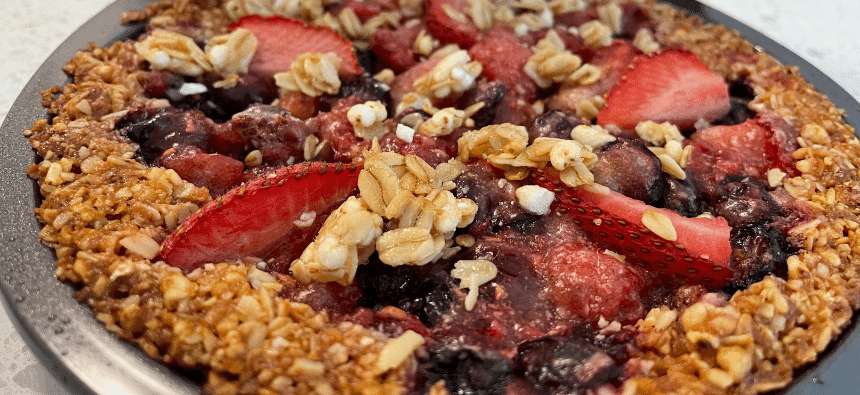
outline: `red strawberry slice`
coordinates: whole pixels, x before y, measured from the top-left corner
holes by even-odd
[[[651,270],[671,275],[675,280],[681,280],[687,283],[700,283],[715,287],[722,287],[733,279],[731,264],[732,249],[729,238],[731,230],[724,218],[685,218],[670,210],[652,207],[642,202],[611,191],[607,194],[591,192],[581,188],[575,189],[568,188],[561,183],[553,170],[537,171],[535,177],[539,186],[555,191],[557,199],[556,208],[570,216],[575,223],[591,234],[593,241],[599,245],[626,256],[628,261],[643,265]],[[669,219],[677,235],[673,241],[665,239],[643,225],[643,215],[650,209]]]
[[[653,24],[650,20],[648,15],[640,5],[633,3],[624,3],[619,5],[621,12],[621,26],[622,28],[621,37],[633,38],[639,30],[645,28],[653,28]],[[555,16],[556,24],[564,26],[577,27],[587,22],[599,19],[598,7],[594,6],[587,9],[579,11],[575,11]]]
[[[622,12],[621,18],[622,36],[633,38],[642,29],[646,29],[650,28],[653,32],[654,27],[647,12],[639,5],[634,3],[625,3],[620,5]]]
[[[464,11],[468,4],[468,0],[427,0],[424,5],[425,9],[425,23],[430,34],[444,44],[449,44],[453,43],[458,45],[462,48],[468,48],[475,44],[479,31],[477,27]]]
[[[339,162],[354,162],[360,159],[362,152],[370,148],[371,142],[360,138],[354,133],[354,129],[347,116],[349,108],[364,101],[360,98],[354,95],[336,102],[330,111],[320,113],[306,122],[307,126],[312,130],[318,131],[318,135],[324,148],[317,156],[325,160]]]
[[[265,17],[258,15],[248,15],[229,25],[231,29],[246,28],[250,30],[258,40],[258,47],[249,67],[251,73],[269,76],[289,70],[291,63],[301,55],[305,53],[333,53],[341,59],[341,63],[338,73],[345,77],[362,75],[363,71],[354,52],[353,44],[347,39],[329,28],[307,24],[299,20],[277,16]]]
[[[482,75],[491,81],[499,80],[504,82],[509,92],[518,92],[518,97],[525,101],[532,102],[536,96],[537,86],[527,74],[522,70],[532,55],[532,50],[520,42],[513,29],[505,25],[499,25],[494,28],[468,50],[470,57],[482,64]]]
[[[351,9],[356,15],[362,23],[364,23],[371,18],[378,15],[382,10],[380,5],[362,1],[348,0],[331,9],[331,14],[338,17],[342,11],[347,8]]]
[[[592,59],[595,54],[595,48],[586,45],[583,39],[579,35],[559,26],[551,28],[547,28],[535,31],[531,31],[522,36],[518,36],[520,42],[530,48],[536,46],[539,41],[545,38],[550,31],[554,31],[559,37],[567,50],[581,57],[585,62],[585,58]]]
[[[591,7],[584,10],[568,12],[557,16],[555,18],[556,23],[563,26],[572,27],[578,27],[587,22],[599,19],[597,7]]]
[[[244,167],[244,163],[236,159],[220,154],[209,154],[194,146],[181,146],[166,150],[159,159],[158,163],[163,167],[174,170],[181,178],[200,187],[206,187],[213,196],[220,195],[240,183]]]
[[[397,74],[401,73],[418,63],[417,57],[414,51],[414,43],[420,32],[426,30],[426,26],[418,20],[412,20],[415,21],[406,23],[394,30],[386,29],[379,29],[373,32],[370,42],[371,49],[378,58],[381,64],[392,69]]]
[[[161,244],[161,258],[171,265],[186,270],[191,270],[205,263],[231,261],[248,257],[268,258],[274,251],[288,264],[301,253],[321,225],[324,217],[351,195],[357,186],[359,169],[352,165],[313,162],[293,165],[261,177],[230,191],[221,197],[212,201],[190,217]],[[316,213],[313,225],[303,228],[298,227],[295,223],[303,213]]]
[[[563,83],[557,92],[550,97],[547,102],[548,108],[565,110],[575,112],[580,101],[584,99],[589,99],[597,95],[605,95],[619,80],[630,64],[641,52],[627,40],[616,39],[611,45],[594,49],[584,46],[576,53],[583,58],[583,62],[588,62],[601,69],[601,78],[595,83],[588,85],[580,85],[576,83]]]
[[[395,11],[399,8],[394,0],[348,0],[328,10],[334,16],[339,16],[344,9],[349,8],[354,12],[359,19],[361,23],[366,23],[367,21],[385,11]]]
[[[800,147],[797,142],[798,132],[785,121],[778,113],[763,113],[738,125],[726,126],[716,126],[694,133],[691,137],[693,144],[701,148],[714,150],[719,158],[734,156],[739,157],[738,164],[745,169],[744,174],[764,178],[767,171],[773,168],[778,168],[792,175],[795,171],[792,153]]]
[[[298,91],[288,91],[280,97],[277,106],[278,106],[287,110],[295,117],[302,120],[306,120],[316,115],[319,109],[320,97],[312,97]]]
[[[579,245],[573,241],[558,246],[547,253],[546,258],[536,261],[535,268],[547,281],[548,295],[552,301],[568,310],[569,314],[596,323],[602,317],[610,321],[633,322],[643,317],[646,311],[639,294],[645,284],[640,268],[628,265],[594,246]]]
[[[797,142],[798,132],[776,113],[763,113],[740,124],[729,126],[716,126],[694,133],[691,137],[692,152],[690,162],[686,171],[701,193],[711,199],[717,198],[721,190],[718,185],[729,176],[737,175],[749,176],[765,180],[770,169],[778,168],[793,177],[797,173],[792,155],[799,147]]]
[[[416,64],[404,72],[397,75],[390,87],[390,92],[393,105],[397,106],[407,94],[414,91],[414,83],[422,76],[426,74],[436,66],[443,58],[439,57],[432,57],[420,63]]]
[[[610,89],[606,98],[607,103],[598,116],[598,123],[602,125],[615,124],[623,129],[633,129],[640,121],[670,122],[682,129],[691,129],[700,118],[712,123],[726,114],[731,109],[728,91],[728,87],[722,77],[712,72],[691,52],[678,49],[669,49],[652,56],[638,56],[617,84]]]

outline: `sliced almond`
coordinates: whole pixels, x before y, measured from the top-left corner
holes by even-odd
[[[671,221],[668,217],[653,209],[649,209],[644,212],[641,219],[644,226],[655,234],[668,241],[677,241],[677,233]]]

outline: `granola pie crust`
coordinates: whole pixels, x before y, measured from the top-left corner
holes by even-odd
[[[72,83],[43,91],[43,102],[54,119],[37,121],[25,133],[41,161],[30,166],[27,173],[38,182],[43,201],[34,212],[44,225],[39,238],[56,251],[56,277],[75,286],[77,299],[91,307],[96,318],[119,337],[133,343],[152,358],[169,365],[206,372],[203,392],[217,394],[337,393],[390,394],[407,392],[404,384],[415,366],[414,356],[399,361],[395,370],[381,369],[383,350],[399,347],[397,340],[354,324],[330,322],[328,314],[277,296],[280,286],[271,276],[250,265],[209,264],[188,274],[154,260],[160,243],[183,219],[212,199],[207,191],[182,180],[171,170],[146,166],[134,160],[135,148],[112,128],[128,106],[146,102],[140,82],[145,63],[131,42],[118,42],[102,49],[92,44],[69,61],[63,70],[74,78]],[[790,235],[804,244],[801,251],[788,259],[788,280],[771,276],[733,295],[726,307],[697,303],[680,312],[666,307],[652,310],[638,325],[638,341],[645,370],[622,386],[622,393],[664,393],[741,394],[761,393],[788,386],[796,369],[809,364],[845,329],[860,301],[858,220],[860,144],[838,109],[801,77],[795,68],[782,65],[731,30],[710,24],[652,0],[638,1],[656,22],[655,40],[664,46],[680,46],[694,52],[709,68],[731,81],[744,77],[756,92],[751,109],[777,111],[800,132],[800,149],[793,153],[800,176],[782,180],[785,190],[811,208],[816,218]],[[202,22],[196,33],[202,38],[226,32],[230,19],[218,0],[183,0],[151,4],[146,10],[127,14],[128,20],[148,18],[150,24],[168,29],[188,17]]]

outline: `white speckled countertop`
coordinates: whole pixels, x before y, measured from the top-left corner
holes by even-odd
[[[815,2],[802,0],[703,0],[703,2],[732,16],[762,32],[809,61],[840,84],[854,97],[860,100],[860,46],[854,18],[860,18],[860,2],[853,0],[824,0]],[[0,70],[0,123],[4,119],[11,105],[29,78],[54,49],[78,27],[113,0],[77,0],[71,1],[49,0],[0,1],[0,13],[4,21],[0,26]],[[6,313],[4,304],[0,303],[0,394],[50,394],[65,395],[69,394],[35,358],[15,330]]]

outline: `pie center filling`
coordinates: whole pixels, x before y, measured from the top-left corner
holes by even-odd
[[[421,336],[427,347],[412,378],[417,393],[425,393],[442,379],[451,393],[569,393],[621,382],[637,370],[637,324],[651,309],[666,305],[679,310],[701,301],[722,307],[734,293],[771,275],[787,277],[786,259],[801,248],[790,229],[813,219],[813,213],[786,192],[781,179],[798,175],[792,155],[798,148],[798,132],[776,112],[752,112],[753,89],[745,80],[727,81],[707,69],[691,51],[660,47],[651,38],[655,27],[640,6],[625,2],[614,19],[600,6],[554,16],[555,28],[525,29],[502,24],[481,30],[448,14],[439,16],[431,0],[426,19],[413,18],[391,28],[375,30],[364,49],[288,19],[246,16],[231,25],[232,33],[248,30],[256,36],[257,47],[248,72],[230,75],[214,68],[193,74],[159,66],[153,58],[140,84],[151,101],[131,107],[115,124],[116,133],[137,145],[136,161],[173,170],[184,179],[209,190],[214,200],[188,220],[162,243],[159,259],[188,271],[207,262],[245,260],[272,274],[283,286],[280,296],[329,312],[334,322],[350,321],[395,337],[411,331]],[[280,30],[320,42],[284,65],[273,31]],[[158,34],[150,32],[138,45],[157,45]]]

